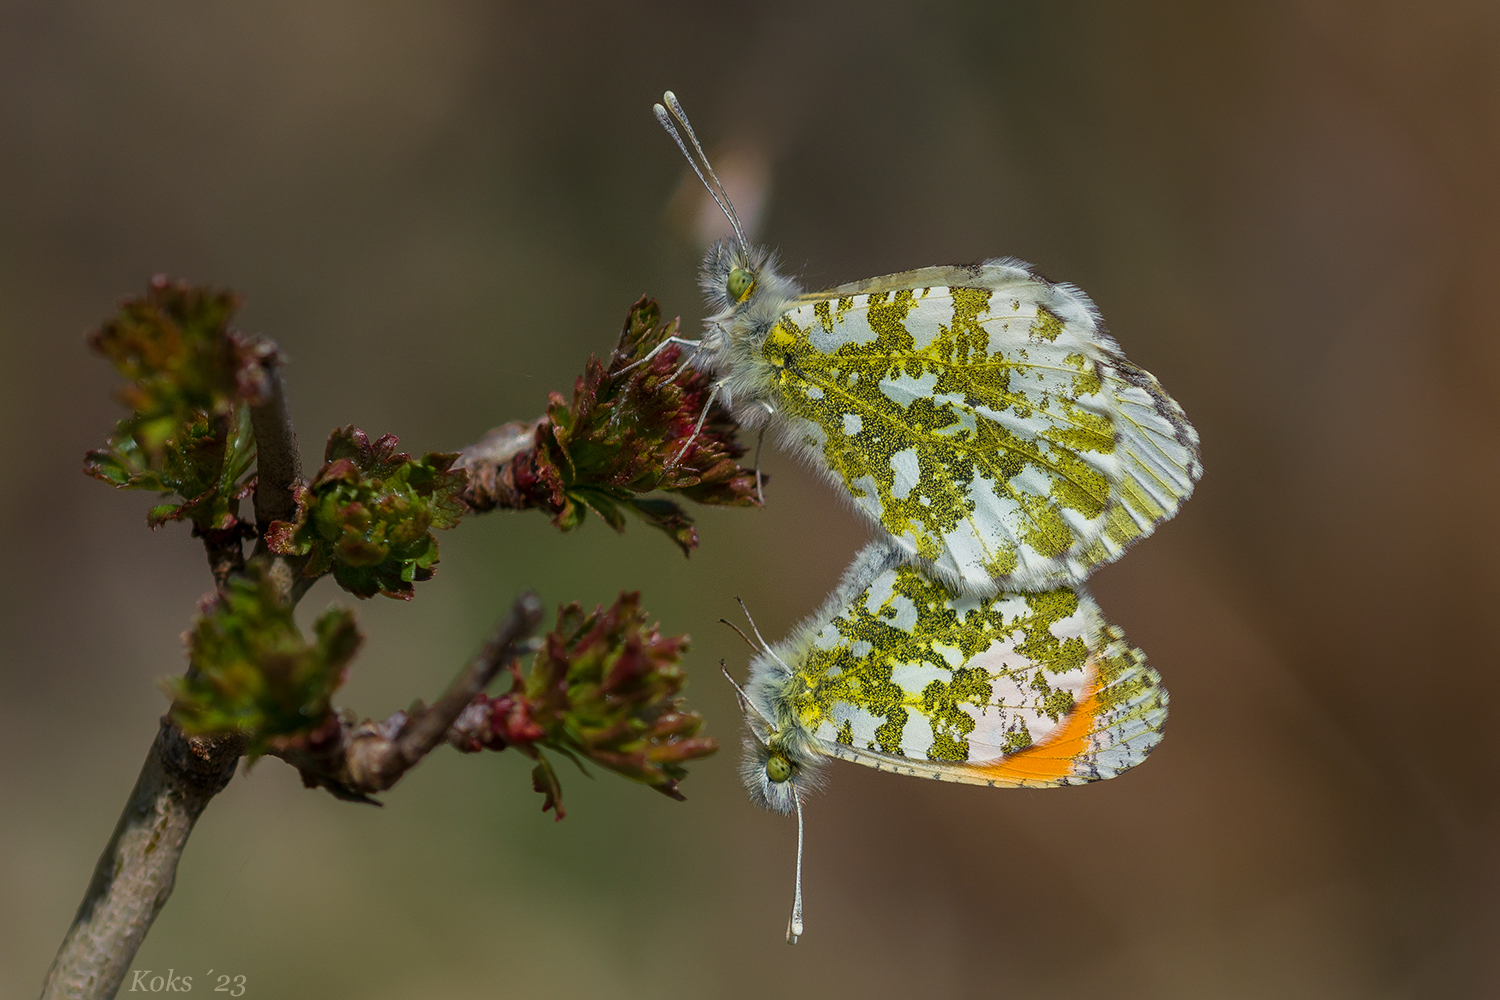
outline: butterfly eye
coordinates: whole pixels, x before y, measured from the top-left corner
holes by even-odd
[[[737,266],[729,273],[727,281],[727,290],[731,300],[735,302],[743,301],[754,286],[754,276],[748,271]]]
[[[790,762],[786,758],[779,756],[772,756],[767,759],[765,766],[766,774],[770,781],[779,784],[790,778],[792,769]]]

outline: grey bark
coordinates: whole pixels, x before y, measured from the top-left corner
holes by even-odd
[[[244,743],[238,736],[188,738],[164,717],[129,801],[96,866],[84,899],[48,974],[41,1000],[106,1000],[115,996],[144,938],[171,893],[180,856],[193,827],[206,805],[231,780]]]

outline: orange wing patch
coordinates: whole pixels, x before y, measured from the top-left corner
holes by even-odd
[[[1061,727],[1041,742],[1015,754],[991,762],[954,765],[957,780],[1025,787],[1081,783],[1110,778],[1141,762],[1161,740],[1169,699],[1158,674],[1145,663],[1144,654],[1126,644],[1122,631],[1107,624],[1100,630],[1103,647],[1091,660],[1092,675],[1086,695]]]
[[[1096,693],[1092,690],[1087,698],[1079,703],[1064,725],[1047,739],[1020,752],[986,764],[958,765],[979,779],[1009,785],[1048,785],[1062,783],[1075,772],[1076,764],[1091,748],[1094,725],[1099,715],[1100,703]]]

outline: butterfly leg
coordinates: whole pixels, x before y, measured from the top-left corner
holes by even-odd
[[[616,371],[614,375],[620,375],[648,362],[669,345],[675,344],[696,350],[700,347],[701,341],[673,336],[665,339],[651,349],[646,356]]]
[[[763,422],[759,430],[755,453],[755,467],[757,502],[764,507],[763,478],[759,462],[766,426]],[[768,417],[774,415],[775,411],[773,406],[769,402],[761,401],[761,405],[766,409]]]
[[[755,455],[755,467],[757,504],[764,507],[763,478],[759,462],[761,448],[764,436],[764,427],[762,427],[758,434]]]
[[[675,383],[676,379],[684,372],[693,368],[693,359],[690,357],[683,360],[683,361],[662,384],[664,385]]]
[[[721,393],[726,381],[722,379],[713,384],[711,391],[691,435],[687,439],[677,454],[665,465],[664,470],[669,470],[673,468],[681,461],[700,433],[708,415]]]

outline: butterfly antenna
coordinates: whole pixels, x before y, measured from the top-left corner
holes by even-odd
[[[743,600],[736,595],[736,600],[740,605],[750,624],[754,635],[761,645],[761,649],[785,669],[789,674],[793,672],[788,665],[763,638],[758,629]]]
[[[664,94],[664,100],[673,115],[680,123],[686,132],[704,168],[718,190],[723,195],[726,213],[743,245],[744,244],[743,231],[733,206],[721,181],[717,176],[680,103],[673,92],[667,90]]]
[[[741,224],[725,189],[713,169],[680,103],[673,92],[665,91],[663,99],[667,107],[659,103],[652,108],[658,120],[674,139],[685,157],[731,225],[743,255],[748,256],[748,245]],[[674,116],[690,139],[697,158],[691,153],[672,120]]]
[[[802,872],[804,829],[802,809],[797,789],[793,787],[793,793],[798,825],[794,901],[787,931],[787,943],[795,946],[803,932],[803,903],[801,878]]]
[[[751,707],[749,701],[748,696],[728,671],[725,661],[721,659],[720,664],[722,674],[735,690],[743,712],[746,708]]]
[[[770,648],[759,631],[753,618],[744,602],[740,597],[736,596],[736,600],[741,607],[747,618],[756,638],[760,643],[763,650],[769,652]]]
[[[720,624],[723,624],[735,631],[754,651],[759,652],[760,648],[755,645],[745,634],[739,627],[726,619],[722,618],[718,620]]]
[[[721,671],[736,692],[743,712],[747,710],[752,713],[764,723],[771,732],[775,732],[777,727],[751,702],[747,694],[729,673],[723,660],[721,660]]]

